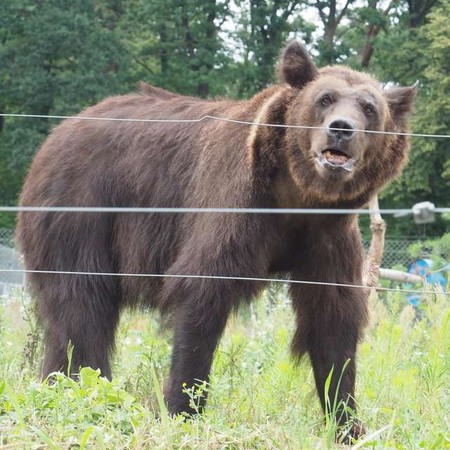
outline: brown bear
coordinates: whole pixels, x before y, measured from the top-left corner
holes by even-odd
[[[80,113],[83,117],[125,119],[199,119],[206,115],[247,122],[277,124],[273,127],[205,120],[194,123],[156,123],[98,120],[67,120],[55,128],[36,155],[23,188],[20,204],[26,206],[249,208],[360,208],[401,170],[408,156],[408,138],[394,133],[407,131],[407,118],[415,93],[414,86],[383,90],[371,76],[340,66],[329,66],[318,70],[305,49],[293,40],[283,50],[278,67],[279,84],[269,87],[249,100],[206,100],[178,95],[147,85],[138,93],[110,98]],[[21,212],[18,224],[18,238],[27,270],[166,275],[160,278],[144,277],[31,273],[28,280],[45,333],[44,377],[54,371],[67,370],[67,346],[73,343],[72,368],[76,372],[81,365],[100,369],[104,376],[111,377],[109,361],[120,313],[125,307],[143,305],[159,310],[174,326],[172,365],[164,396],[170,413],[193,412],[182,386],[192,386],[198,380],[208,380],[213,355],[231,312],[244,302],[252,300],[266,286],[266,282],[228,279],[169,277],[175,275],[193,275],[264,278],[282,275],[297,280],[361,285],[364,254],[356,215],[208,213],[144,213],[50,212]],[[354,409],[355,352],[368,315],[365,289],[342,286],[291,284],[290,293],[298,325],[291,345],[295,356],[309,355],[321,404],[326,411],[325,380],[334,369],[328,398],[345,402],[338,420],[343,426],[349,419],[347,409]],[[349,434],[357,437],[363,428],[355,424]]]

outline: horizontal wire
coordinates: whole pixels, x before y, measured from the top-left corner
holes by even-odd
[[[60,119],[85,120],[113,121],[124,122],[159,123],[180,123],[189,124],[202,122],[208,120],[213,120],[237,124],[254,126],[253,125],[268,127],[283,128],[306,129],[334,130],[339,131],[344,131],[348,132],[348,129],[311,126],[301,125],[277,124],[269,123],[262,123],[232,119],[210,115],[205,115],[197,119],[148,119],[126,118],[99,117],[79,116],[53,115],[26,114],[0,113],[0,117],[33,118]],[[354,129],[353,132],[361,132],[375,134],[393,135],[415,137],[438,138],[450,138],[450,135],[442,134],[411,133],[373,130]]]
[[[121,273],[99,272],[71,271],[38,270],[18,269],[4,269],[0,268],[0,272],[9,273],[22,273],[45,274],[75,275],[100,276],[137,277],[164,278],[209,279],[244,281],[265,282],[311,285],[318,286],[325,286],[342,287],[366,289],[375,289],[379,291],[388,291],[404,293],[422,294],[427,291],[421,290],[400,289],[380,287],[373,287],[362,285],[314,281],[269,278],[249,277],[220,276],[218,275],[197,275],[175,274],[156,274],[134,273]],[[450,296],[450,292],[446,291],[432,291],[433,294]]]
[[[80,207],[46,206],[0,206],[0,212],[81,212],[104,213],[224,213],[247,214],[352,214],[370,214],[375,213],[401,215],[413,214],[413,209],[352,209],[308,208],[209,208],[169,207]],[[450,213],[450,208],[446,207],[432,209],[436,213]]]

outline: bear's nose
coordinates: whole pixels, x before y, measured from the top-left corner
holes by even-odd
[[[351,140],[355,133],[355,127],[351,121],[344,119],[336,119],[331,122],[328,126],[327,133],[329,136],[339,140]]]

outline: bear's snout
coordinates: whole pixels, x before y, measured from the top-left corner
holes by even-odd
[[[354,122],[349,119],[345,119],[336,119],[330,122],[327,128],[327,132],[328,136],[334,139],[338,142],[342,140],[346,141],[350,140],[354,137],[355,133],[356,126],[355,126]]]

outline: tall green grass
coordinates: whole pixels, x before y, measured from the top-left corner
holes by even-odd
[[[16,297],[0,303],[0,448],[101,449],[303,449],[341,448],[330,435],[330,427],[324,422],[315,390],[311,368],[307,360],[295,366],[290,358],[289,349],[294,323],[292,312],[283,290],[270,290],[248,311],[231,320],[216,356],[210,385],[204,384],[188,392],[193,403],[207,389],[209,400],[206,415],[187,421],[182,417],[169,418],[162,399],[163,380],[168,371],[170,359],[170,333],[161,330],[155,317],[148,314],[126,314],[122,319],[118,335],[113,382],[108,382],[92,369],[83,368],[78,383],[60,374],[52,385],[39,382],[39,335],[26,301]],[[366,424],[367,434],[354,448],[387,449],[435,449],[450,448],[450,301],[448,297],[430,294],[424,299],[419,319],[400,294],[394,294],[381,299],[371,299],[372,321],[359,350],[357,386],[358,416]]]

